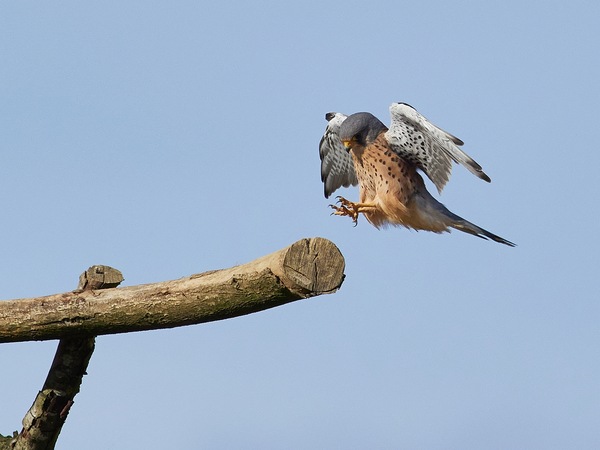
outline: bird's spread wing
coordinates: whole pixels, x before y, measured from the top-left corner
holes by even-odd
[[[347,116],[340,113],[331,112],[326,114],[326,118],[328,122],[325,132],[320,142],[319,148],[321,163],[321,179],[324,184],[324,192],[326,199],[336,190],[342,186],[347,187],[358,183],[352,159],[348,152],[340,140],[338,132],[340,126]]]
[[[461,140],[434,125],[409,105],[402,103],[395,103],[390,106],[391,122],[390,128],[386,133],[386,138],[393,150],[403,158],[413,163],[425,173],[435,185],[440,193],[450,177],[453,161],[466,167],[471,173],[488,182],[492,181],[483,171],[480,165],[458,147],[464,144]]]

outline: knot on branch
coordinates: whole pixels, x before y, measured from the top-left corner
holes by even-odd
[[[76,291],[79,292],[86,290],[92,290],[112,288],[117,287],[124,279],[122,273],[118,270],[106,265],[95,265],[90,267],[79,276],[79,283]]]

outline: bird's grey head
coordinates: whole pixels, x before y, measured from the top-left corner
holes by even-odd
[[[348,116],[342,123],[339,129],[339,135],[340,139],[346,148],[349,149],[354,145],[365,146],[373,142],[382,131],[386,131],[387,127],[378,119],[368,112],[360,112]]]

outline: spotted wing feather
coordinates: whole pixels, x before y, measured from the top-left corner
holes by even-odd
[[[391,120],[390,128],[386,133],[386,138],[393,150],[405,159],[413,163],[425,173],[435,185],[440,193],[450,178],[453,161],[464,166],[472,173],[485,181],[490,182],[490,178],[483,171],[481,166],[458,147],[464,144],[461,140],[434,125],[409,105],[402,103],[395,103],[390,106]]]
[[[358,183],[352,159],[348,152],[340,140],[338,132],[341,124],[347,116],[341,113],[330,112],[325,115],[328,122],[325,132],[320,142],[319,149],[321,164],[321,179],[324,184],[324,192],[326,199],[336,190],[341,187],[348,187],[351,185],[357,185]]]

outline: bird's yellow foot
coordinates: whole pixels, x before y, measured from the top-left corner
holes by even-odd
[[[356,227],[359,213],[359,205],[348,200],[340,196],[336,197],[338,205],[328,205],[334,210],[331,215],[346,216],[351,217]]]

